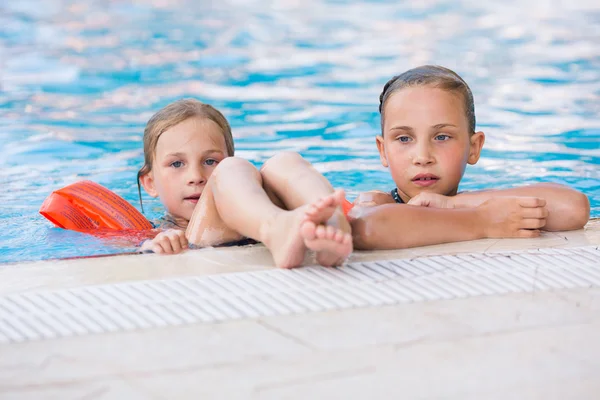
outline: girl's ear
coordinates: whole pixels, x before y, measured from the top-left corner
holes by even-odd
[[[481,131],[480,131],[473,134],[470,139],[470,147],[469,151],[468,164],[473,165],[477,163],[480,157],[480,154],[485,141],[485,134]]]
[[[141,184],[144,188],[147,193],[152,197],[158,197],[158,193],[155,186],[153,175],[152,171],[151,171],[139,177],[139,179]]]
[[[381,164],[385,167],[389,167],[389,165],[385,152],[384,140],[383,136],[376,136],[376,144],[379,152]]]

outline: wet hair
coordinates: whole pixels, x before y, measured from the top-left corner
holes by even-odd
[[[143,208],[140,183],[140,177],[151,172],[158,142],[161,135],[170,128],[188,119],[195,117],[212,121],[217,124],[220,128],[224,137],[228,156],[234,156],[234,144],[230,126],[223,114],[210,105],[206,104],[194,99],[183,99],[174,102],[166,106],[154,114],[148,122],[144,130],[143,142],[144,158],[144,166],[138,171],[137,178],[138,190],[141,208],[143,213]]]
[[[394,77],[386,83],[380,96],[380,100],[379,111],[381,115],[381,128],[383,136],[384,118],[384,108],[387,101],[392,94],[404,88],[424,86],[461,94],[464,102],[464,107],[469,125],[469,133],[474,134],[476,123],[473,95],[468,85],[458,74],[451,70],[440,66],[425,65],[407,71]]]

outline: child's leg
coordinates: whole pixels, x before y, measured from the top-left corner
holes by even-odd
[[[273,192],[285,205],[288,210],[292,210],[299,207],[316,201],[335,192],[329,181],[321,174],[307,161],[297,153],[293,152],[280,152],[265,162],[260,171],[263,178],[265,189],[269,192]]]
[[[186,229],[186,237],[189,243],[202,247],[212,246],[240,240],[244,238],[242,234],[228,226],[226,222],[221,217],[218,211],[212,188],[212,175],[202,193]]]
[[[335,248],[331,253],[329,245],[326,241],[333,239],[338,243],[349,248],[348,253],[352,251],[351,244],[344,241],[343,234],[351,231],[350,225],[343,213],[340,206],[343,199],[343,194],[334,195],[334,189],[326,178],[321,174],[307,161],[298,154],[291,152],[282,152],[268,160],[261,169],[261,173],[266,191],[274,195],[283,202],[287,209],[292,210],[307,204],[312,204],[310,216],[311,221],[301,228],[307,247],[317,252],[317,260],[323,265],[334,265],[339,264],[340,248]],[[329,211],[331,218],[325,222],[327,226],[319,227],[319,223],[315,224],[313,216],[317,213],[327,212],[328,207],[334,208]],[[340,235],[335,236],[337,230],[341,231]],[[329,200],[319,201],[326,198]]]
[[[205,246],[224,242],[223,238],[234,239],[243,236],[261,241],[269,248],[278,267],[288,268],[298,266],[302,263],[306,249],[299,228],[306,218],[304,210],[286,211],[275,205],[263,188],[262,177],[258,170],[247,161],[239,158],[230,157],[223,160],[213,173],[192,216],[185,235],[191,243]],[[332,214],[323,213],[316,217],[315,223],[322,223]]]

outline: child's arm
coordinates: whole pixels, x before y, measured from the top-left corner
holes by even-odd
[[[499,197],[491,199],[475,208],[453,209],[440,209],[397,204],[387,204],[371,207],[356,206],[350,214],[355,249],[371,250],[380,249],[396,249],[495,237],[519,237],[523,238],[538,237],[540,228],[544,226],[548,212],[545,207],[545,200],[537,198],[515,197]]]
[[[185,236],[185,231],[174,229],[169,229],[159,233],[154,239],[144,241],[140,249],[141,252],[153,252],[159,254],[176,254],[188,249],[188,241]]]
[[[360,193],[356,198],[353,203],[354,206],[367,207],[379,205],[386,204],[390,203],[395,204],[394,200],[389,192],[384,192],[377,190],[366,192]]]
[[[548,183],[541,183],[517,188],[460,193],[453,197],[438,196],[427,193],[421,193],[410,200],[408,204],[434,207],[453,208],[476,207],[493,197],[508,196],[531,196],[545,199],[549,213],[544,230],[549,231],[562,231],[580,229],[588,222],[590,211],[589,199],[583,193],[563,185]]]

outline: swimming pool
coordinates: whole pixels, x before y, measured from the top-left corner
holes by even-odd
[[[258,164],[282,149],[299,151],[337,186],[346,188],[351,198],[361,190],[392,188],[392,181],[379,164],[374,138],[379,127],[378,96],[383,84],[393,75],[420,64],[437,63],[458,71],[474,91],[479,129],[486,131],[487,139],[480,163],[468,168],[461,190],[513,186],[542,181],[565,183],[586,192],[592,203],[592,216],[600,217],[600,7],[592,1],[566,2],[475,2],[425,1],[418,9],[409,2],[387,1],[356,2],[315,0],[309,3],[289,0],[271,3],[268,9],[260,0],[236,0],[219,2],[173,1],[102,2],[86,1],[69,5],[54,1],[3,2],[0,9],[0,145],[0,262],[115,253],[134,249],[53,227],[37,213],[42,200],[53,190],[80,179],[90,179],[107,186],[137,206],[136,174],[142,162],[141,140],[143,127],[153,112],[175,99],[192,96],[216,106],[224,112],[233,127],[237,154]],[[161,204],[145,195],[145,208],[150,219],[161,215]]]

